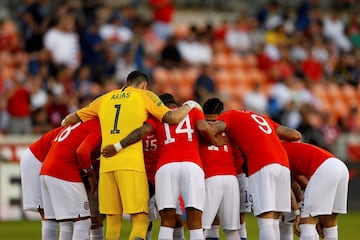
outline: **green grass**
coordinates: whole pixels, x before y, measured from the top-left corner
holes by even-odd
[[[38,221],[0,221],[0,240],[37,240],[41,239],[41,223]],[[346,215],[340,215],[339,220],[339,239],[350,240],[359,240],[359,235],[358,231],[360,227],[360,212],[351,212]],[[253,240],[258,239],[258,230],[256,220],[256,218],[251,215],[247,216],[247,221],[248,239]],[[128,221],[124,220],[123,227],[121,235],[121,239],[127,239],[131,225]],[[158,232],[159,227],[159,223],[157,220],[154,225],[153,239],[157,239],[156,236]],[[221,239],[225,239],[224,235],[221,232]],[[188,233],[186,230],[186,237],[188,240]]]

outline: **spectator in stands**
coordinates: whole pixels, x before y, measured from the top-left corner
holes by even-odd
[[[12,82],[14,85],[11,90],[7,93],[8,101],[7,110],[9,114],[9,123],[8,134],[32,134],[31,121],[31,108],[30,91],[26,88],[25,83],[26,79],[24,73],[20,72],[15,72],[14,77]]]
[[[243,100],[245,109],[255,112],[255,113],[266,114],[268,113],[268,100],[265,94],[262,90],[262,86],[260,82],[253,82],[251,88],[251,90],[245,93]]]
[[[99,83],[101,80],[102,72],[104,67],[102,63],[103,63],[105,56],[106,47],[107,47],[106,43],[99,33],[99,22],[90,23],[80,35],[80,43],[83,57],[82,58],[82,65],[89,65],[94,81]]]
[[[201,71],[195,82],[194,96],[199,103],[203,103],[208,99],[214,97],[216,94],[216,89],[215,82],[213,78],[213,70],[211,66],[207,64],[203,64],[200,66],[201,70]]]
[[[19,22],[20,28],[23,34],[23,38],[25,51],[30,53],[38,51],[43,48],[43,36],[49,25],[49,18],[48,13],[46,9],[45,2],[41,1],[24,1],[24,3],[20,5],[19,9],[17,13],[19,17]]]
[[[131,40],[133,39],[133,33],[132,29],[131,29],[124,24],[125,18],[119,13],[115,13],[110,18],[108,22],[100,26],[99,33],[100,35],[109,45],[111,49],[115,54],[116,55],[120,55],[124,53],[129,50]]]
[[[80,63],[81,56],[80,51],[80,46],[78,34],[75,31],[75,20],[73,16],[69,14],[67,14],[58,19],[55,27],[50,28],[45,34],[43,39],[45,48],[50,52],[52,61],[55,67],[55,72],[59,66],[64,65],[74,70],[75,70],[79,67]]]
[[[20,41],[18,33],[16,26],[12,21],[5,19],[0,19],[0,53],[3,52],[7,52],[12,53],[18,50],[19,50],[20,45]]]
[[[183,59],[181,55],[180,51],[177,45],[177,39],[175,36],[171,36],[166,40],[165,45],[161,52],[160,51],[160,56],[159,65],[163,66],[167,68],[172,68],[181,66],[183,63]]]
[[[247,16],[243,16],[238,18],[235,22],[227,31],[225,37],[225,41],[227,45],[233,52],[241,54],[248,54],[250,51],[252,43],[249,34],[250,28],[249,23],[249,19]]]
[[[189,64],[196,65],[203,64],[207,64],[211,63],[212,58],[213,54],[209,39],[208,40],[207,35],[203,34],[194,24],[190,29],[189,34],[183,39],[179,39],[178,44],[178,48],[181,55],[184,60]]]
[[[345,23],[339,18],[339,14],[335,11],[329,14],[331,16],[324,16],[323,23],[324,23],[323,32],[324,36],[329,39],[335,42],[336,46],[342,50],[346,52],[350,51],[352,47],[350,42],[348,38],[345,34]]]
[[[300,112],[302,114],[302,118],[303,120],[301,124],[298,129],[302,134],[302,140],[303,142],[312,144],[320,147],[325,149],[329,151],[331,151],[330,147],[325,140],[324,136],[322,131],[323,121],[321,114],[315,109],[309,105],[303,105],[303,106]]]
[[[161,39],[165,40],[170,37],[173,33],[173,29],[172,22],[175,11],[175,8],[173,3],[172,0],[149,0],[148,3],[151,9],[153,14],[152,19],[153,17],[153,27],[154,31]]]

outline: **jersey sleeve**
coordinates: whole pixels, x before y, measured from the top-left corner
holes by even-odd
[[[101,104],[105,96],[106,95],[103,95],[97,98],[88,105],[80,109],[76,112],[80,119],[84,122],[98,117],[98,112]]]
[[[150,124],[153,128],[154,130],[156,127],[156,122],[157,120],[152,116],[150,116],[146,121],[146,123]]]
[[[226,129],[224,130],[228,130],[230,127],[231,122],[229,121],[230,117],[230,110],[229,112],[225,112],[219,115],[220,116],[216,119],[222,121],[226,124]]]
[[[143,99],[146,107],[149,113],[153,116],[160,121],[162,121],[162,119],[167,112],[171,110],[170,109],[164,105],[160,99],[157,95],[150,91],[144,91],[144,94],[142,94]]]
[[[194,109],[190,110],[194,112],[194,116],[196,120],[200,120],[204,119],[205,121],[205,118],[204,113],[200,110],[196,108],[192,108]]]
[[[101,135],[100,128],[98,131],[94,131],[87,135],[87,136],[82,142],[79,146],[76,151],[79,163],[80,168],[84,169],[88,169],[91,165],[92,161],[92,157],[91,153],[96,149],[98,149],[98,147],[101,143]]]

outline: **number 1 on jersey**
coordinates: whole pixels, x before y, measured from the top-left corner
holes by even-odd
[[[120,132],[121,131],[117,128],[118,126],[118,122],[120,113],[121,105],[119,104],[115,104],[114,106],[116,110],[114,121],[114,127],[111,131],[111,134],[119,134]]]

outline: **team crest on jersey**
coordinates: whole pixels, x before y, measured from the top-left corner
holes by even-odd
[[[84,204],[84,208],[85,210],[89,210],[90,208],[89,202],[87,201],[85,201]]]

